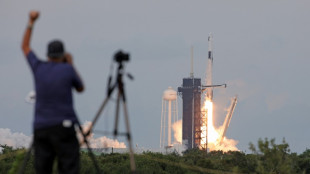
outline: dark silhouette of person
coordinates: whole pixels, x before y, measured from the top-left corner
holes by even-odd
[[[47,61],[40,60],[31,48],[30,43],[33,27],[39,16],[39,11],[31,11],[29,15],[29,19],[22,43],[22,50],[32,71],[35,83],[36,99],[33,125],[34,137],[35,163],[36,174],[47,174],[52,173],[54,160],[57,158],[58,164],[58,172],[61,174],[79,173],[80,163],[79,145],[74,126],[78,121],[73,106],[72,89],[76,89],[76,91],[81,92],[84,90],[84,85],[73,65],[73,60],[71,55],[65,51],[64,44],[59,40],[54,40],[49,43],[47,49]]]

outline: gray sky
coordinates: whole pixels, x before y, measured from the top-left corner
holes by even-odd
[[[182,77],[189,77],[190,65],[190,46],[194,45],[194,76],[205,78],[208,45],[207,38],[211,31],[214,35],[214,55],[213,78],[215,83],[227,83],[228,88],[215,90],[214,94],[216,125],[221,125],[226,114],[225,110],[229,105],[230,98],[237,94],[240,97],[226,137],[240,141],[237,146],[240,150],[249,152],[248,147],[249,142],[257,142],[258,138],[275,138],[279,144],[284,136],[293,152],[302,152],[310,147],[309,128],[310,117],[307,110],[310,106],[308,89],[310,84],[309,79],[310,52],[309,43],[310,37],[309,8],[310,2],[305,0],[294,1],[282,0],[241,1],[173,0],[153,0],[147,1],[139,0],[123,1],[119,0],[109,1],[96,0],[96,1],[61,0],[47,1],[30,0],[20,1],[1,0],[0,5],[0,78],[1,82],[0,99],[0,128],[8,128],[13,132],[21,132],[28,136],[32,135],[33,107],[25,102],[24,98],[33,88],[32,75],[20,48],[23,33],[28,20],[28,14],[31,9],[38,9],[42,14],[35,25],[32,40],[32,48],[41,58],[45,59],[47,42],[58,37],[65,42],[66,49],[73,54],[76,66],[86,84],[86,91],[82,94],[75,94],[75,108],[82,122],[91,121],[105,97],[107,79],[112,56],[120,48],[130,53],[131,59],[126,69],[136,77],[134,81],[126,80],[126,87],[130,120],[134,143],[147,148],[159,148],[159,142],[162,92],[170,85],[175,89],[182,84]],[[94,129],[98,130],[113,130],[114,99],[112,100]]]

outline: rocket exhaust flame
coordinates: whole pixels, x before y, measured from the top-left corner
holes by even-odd
[[[220,143],[222,128],[224,128],[224,126],[219,127],[221,128],[216,128],[213,123],[213,103],[210,99],[206,99],[204,103],[203,109],[202,109],[206,116],[207,117],[202,116],[202,122],[207,121],[207,126],[202,124],[201,128],[202,134],[201,147],[207,146],[208,147],[210,151],[219,150],[221,150],[225,152],[230,151],[238,151],[238,149],[236,146],[238,142],[238,141],[224,137],[223,138],[222,142]],[[205,138],[204,134],[208,135]]]

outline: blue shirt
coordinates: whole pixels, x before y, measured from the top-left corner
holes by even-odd
[[[71,64],[66,63],[46,62],[39,60],[35,54],[31,50],[27,56],[28,62],[32,70],[34,77],[36,94],[36,98],[34,124],[33,122],[34,129],[39,129],[62,124],[63,120],[70,120],[74,123],[78,122],[73,108],[72,89],[73,87],[78,88],[82,87],[83,85],[80,79]]]

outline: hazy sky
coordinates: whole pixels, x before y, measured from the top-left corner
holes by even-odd
[[[33,106],[25,102],[24,97],[34,88],[31,71],[24,58],[20,47],[22,38],[28,19],[28,14],[31,9],[39,10],[41,15],[34,28],[31,46],[40,58],[45,60],[47,42],[58,37],[65,42],[66,49],[73,54],[76,67],[80,73],[86,85],[86,91],[81,94],[75,94],[75,109],[82,122],[91,121],[106,95],[106,83],[113,54],[119,49],[130,52],[131,60],[125,68],[135,77],[134,81],[125,80],[130,120],[134,143],[146,148],[158,148],[159,144],[162,92],[170,86],[175,89],[182,84],[182,78],[190,75],[190,46],[194,46],[194,76],[205,79],[208,43],[207,39],[210,32],[214,34],[214,51],[213,82],[218,83],[227,83],[228,88],[214,90],[215,116],[216,126],[221,125],[226,114],[225,108],[229,106],[230,98],[236,95],[240,96],[226,137],[240,141],[237,146],[240,150],[249,152],[248,147],[249,142],[256,143],[259,138],[275,138],[279,144],[284,136],[292,151],[300,153],[310,147],[310,139],[308,135],[310,131],[309,99],[310,49],[309,45],[310,35],[309,11],[310,1],[305,0],[291,1],[285,0],[235,1],[181,0],[134,0],[126,1],[116,0],[112,1],[102,0],[87,1],[69,0],[40,1],[36,0],[1,0],[0,5],[0,78],[1,82],[0,99],[0,128],[8,128],[13,132],[21,132],[28,136],[32,135]],[[94,129],[112,131],[115,106],[114,96]],[[179,96],[180,106],[182,101]]]

